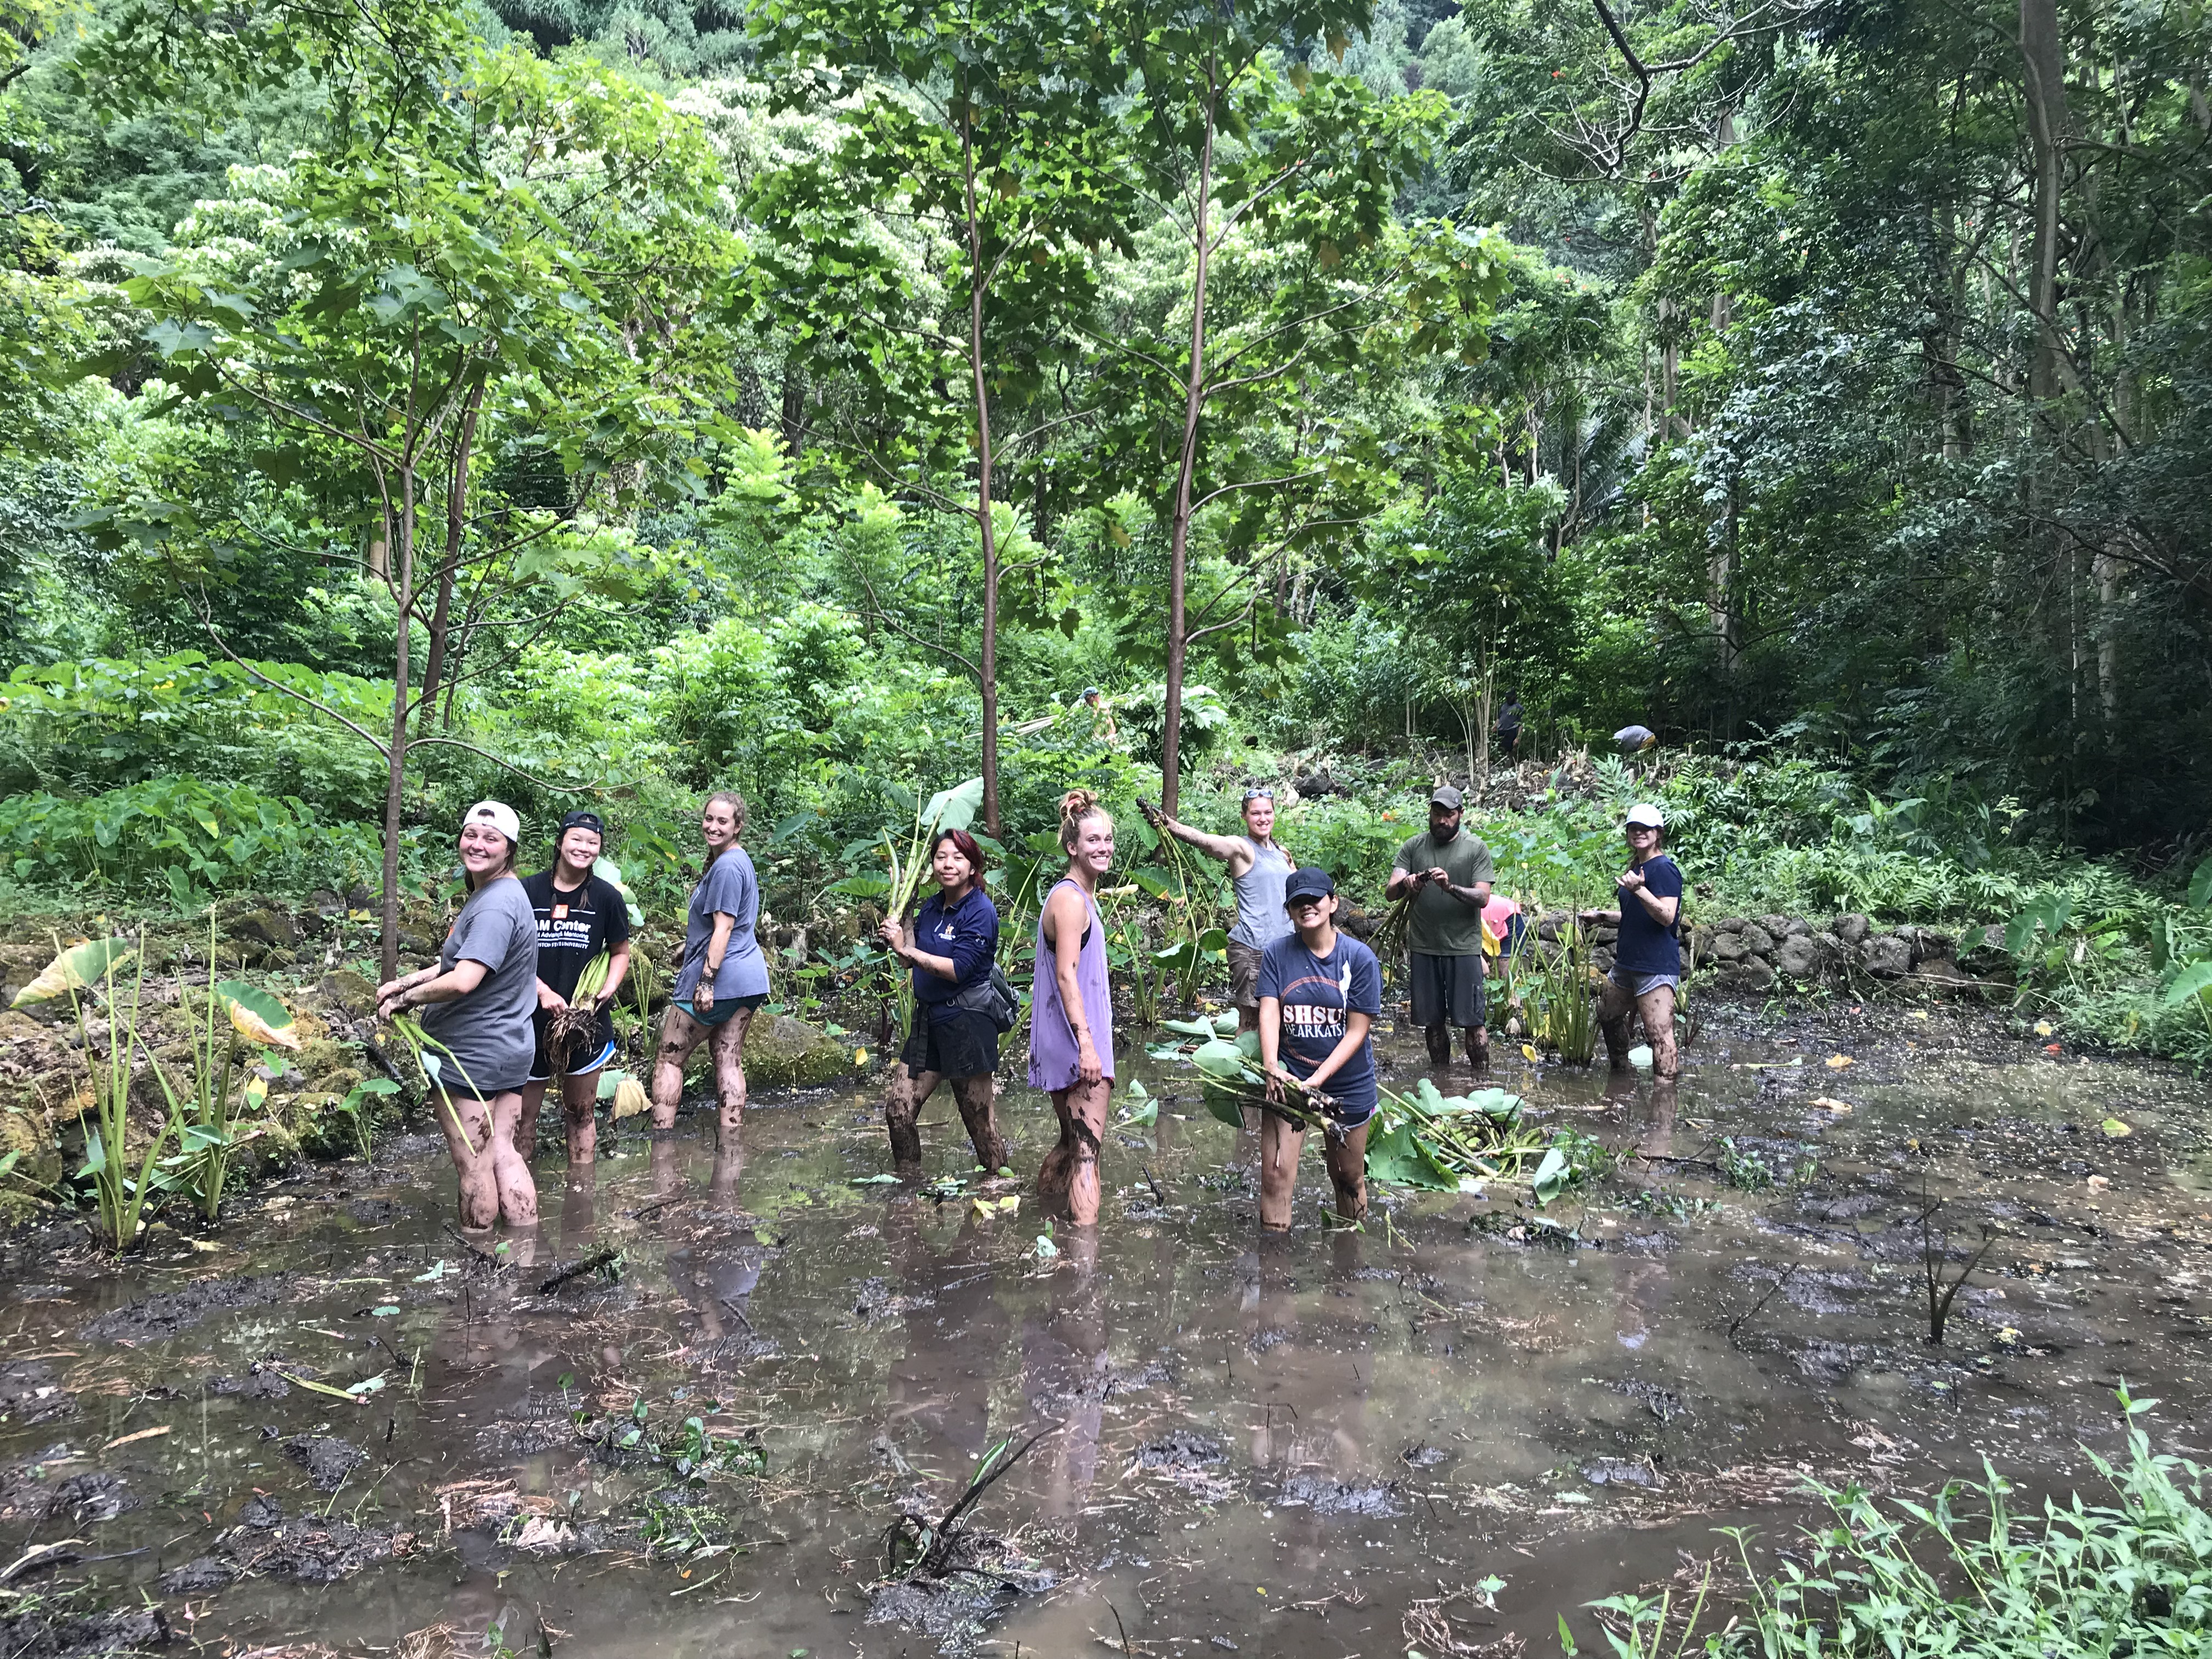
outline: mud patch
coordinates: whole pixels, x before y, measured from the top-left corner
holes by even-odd
[[[44,1363],[31,1361],[10,1364],[0,1370],[0,1413],[9,1420],[22,1425],[33,1425],[71,1414],[76,1409],[75,1397],[56,1382],[50,1370]]]
[[[79,1656],[105,1655],[167,1645],[173,1638],[165,1613],[159,1608],[124,1611],[77,1612],[63,1602],[40,1606],[0,1619],[0,1648],[13,1659],[78,1659]]]
[[[214,1315],[274,1304],[283,1299],[288,1281],[286,1275],[272,1274],[198,1281],[178,1291],[156,1294],[89,1321],[82,1328],[84,1337],[94,1340],[131,1342],[155,1340],[175,1334]]]
[[[1278,1507],[1309,1507],[1316,1515],[1389,1517],[1401,1515],[1405,1510],[1395,1485],[1366,1485],[1342,1482],[1323,1474],[1301,1472],[1285,1478],[1274,1501]]]
[[[76,1526],[99,1524],[142,1507],[143,1501],[119,1475],[103,1471],[88,1471],[58,1479],[46,1476],[45,1462],[34,1461],[8,1470],[0,1479],[0,1520],[35,1524],[52,1519]],[[58,1446],[49,1450],[48,1458],[67,1458],[67,1448]]]
[[[1139,1446],[1134,1455],[1138,1467],[1147,1469],[1188,1469],[1225,1461],[1227,1452],[1218,1442],[1193,1430],[1177,1429]]]
[[[335,1492],[354,1468],[368,1459],[366,1451],[338,1437],[305,1434],[285,1441],[283,1449],[291,1460],[307,1470],[312,1483],[320,1491]]]

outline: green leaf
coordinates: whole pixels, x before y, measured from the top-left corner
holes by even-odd
[[[981,808],[983,793],[983,780],[977,776],[932,797],[922,812],[921,824],[927,832],[942,829],[968,829]]]
[[[1247,1103],[1238,1091],[1208,1082],[1201,1087],[1201,1097],[1211,1116],[1231,1127],[1241,1131],[1244,1126],[1243,1111]]]
[[[214,989],[235,1030],[249,1041],[268,1047],[295,1051],[302,1047],[295,1017],[275,995],[239,981],[228,980],[218,982]]]
[[[76,991],[88,988],[129,962],[136,948],[119,937],[82,943],[64,951],[35,977],[15,994],[10,1006],[20,1007],[50,1002]]]
[[[2162,1006],[2173,1006],[2212,990],[2212,957],[2197,959],[2186,965],[2166,988],[2161,999]]]
[[[1180,1020],[1167,1019],[1159,1022],[1159,1029],[1186,1036],[1212,1040],[1218,1034],[1212,1022],[1196,1019]]]
[[[1547,1150],[1531,1182],[1532,1194],[1540,1207],[1547,1206],[1564,1190],[1572,1178],[1572,1170],[1564,1152],[1555,1146]]]
[[[1377,1133],[1370,1133],[1366,1153],[1366,1169],[1369,1178],[1384,1183],[1426,1190],[1457,1191],[1460,1177],[1443,1164],[1430,1147],[1415,1134],[1409,1122],[1401,1121]]]
[[[2212,908],[2212,857],[2208,857],[2197,866],[2192,875],[2188,886],[2188,902],[2193,908]]]
[[[1207,1076],[1217,1079],[1232,1081],[1244,1079],[1248,1074],[1247,1057],[1235,1043],[1215,1037],[1200,1045],[1191,1056],[1192,1063]]]

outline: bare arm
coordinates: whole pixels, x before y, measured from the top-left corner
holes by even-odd
[[[1392,900],[1409,896],[1418,888],[1419,878],[1414,873],[1401,867],[1394,867],[1385,888],[1385,896]]]
[[[1363,1012],[1351,1011],[1346,1013],[1346,1032],[1328,1058],[1320,1064],[1305,1081],[1308,1090],[1319,1091],[1322,1085],[1357,1055],[1368,1039],[1372,1023],[1371,1017]]]
[[[1269,1100],[1279,1101],[1283,1098],[1286,1073],[1279,1062],[1281,1005],[1279,997],[1262,996],[1258,1004],[1258,1033],[1263,1073],[1267,1079],[1267,1094]]]
[[[1232,877],[1247,873],[1253,864],[1253,856],[1246,842],[1242,837],[1210,835],[1169,817],[1163,820],[1162,826],[1174,837],[1226,864]]]
[[[693,1006],[702,1009],[711,1009],[714,1000],[714,982],[723,964],[736,918],[731,913],[715,912],[710,939],[703,953],[702,976],[693,993]]]
[[[379,991],[379,1018],[385,1018],[410,1007],[459,1000],[477,989],[489,970],[484,963],[464,959],[446,973],[429,970],[388,983]]]

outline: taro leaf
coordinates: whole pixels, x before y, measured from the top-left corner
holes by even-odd
[[[1431,1190],[1457,1191],[1460,1177],[1446,1168],[1414,1133],[1409,1122],[1399,1121],[1380,1133],[1370,1135],[1366,1152],[1366,1170],[1370,1179],[1389,1184]]]
[[[1531,1182],[1532,1194],[1540,1207],[1546,1206],[1566,1187],[1572,1176],[1572,1171],[1563,1152],[1555,1146],[1547,1150]]]
[[[1431,1079],[1424,1076],[1419,1081],[1416,1092],[1419,1102],[1423,1109],[1432,1115],[1445,1113],[1451,1105]]]
[[[1155,899],[1168,899],[1175,890],[1170,883],[1158,872],[1149,869],[1139,869],[1132,872],[1132,878],[1144,891]]]
[[[1212,1039],[1217,1034],[1212,1024],[1204,1020],[1186,1020],[1167,1019],[1159,1022],[1159,1029],[1185,1036],[1206,1039]]]
[[[1233,1010],[1216,1017],[1212,1024],[1212,1033],[1225,1038],[1234,1038],[1237,1032],[1239,1017]]]
[[[943,828],[966,830],[981,807],[984,780],[978,776],[932,796],[922,815],[922,825],[926,831]]]
[[[2212,958],[2203,958],[2193,962],[2185,966],[2166,989],[2161,1000],[2166,1006],[2175,1006],[2201,994],[2212,990]],[[23,1000],[20,994],[17,1001]]]
[[[823,890],[829,893],[866,899],[881,899],[890,895],[891,889],[890,881],[884,876],[864,872],[847,877],[830,884]]]
[[[1214,1037],[1198,1047],[1192,1057],[1192,1061],[1201,1072],[1212,1078],[1230,1081],[1241,1080],[1246,1076],[1246,1057],[1236,1043]]]
[[[223,981],[216,985],[216,994],[224,1006],[234,1030],[249,1041],[267,1047],[298,1051],[302,1046],[294,1016],[275,995],[239,981]]]
[[[1142,1100],[1133,1103],[1121,1118],[1118,1120],[1116,1127],[1152,1127],[1158,1123],[1158,1103],[1153,1100]]]
[[[1150,1098],[1149,1091],[1141,1079],[1130,1079],[1124,1092],[1124,1099],[1131,1103],[1141,1102]]]
[[[1209,1083],[1201,1086],[1201,1097],[1211,1115],[1229,1127],[1241,1131],[1244,1127],[1243,1110],[1246,1102],[1238,1092],[1223,1086]]]
[[[1501,1088],[1491,1088],[1477,1091],[1468,1097],[1468,1103],[1473,1109],[1498,1122],[1509,1123],[1518,1118],[1523,1104],[1521,1097]]]
[[[131,960],[135,948],[120,937],[81,943],[61,952],[45,969],[16,993],[10,1006],[19,1007],[52,1001],[72,992],[89,988]]]
[[[1234,1039],[1235,1045],[1244,1056],[1256,1066],[1261,1060],[1260,1041],[1256,1029],[1239,1033]]]
[[[2212,857],[2208,857],[2197,866],[2191,877],[2188,889],[2188,902],[2191,907],[2199,908],[2212,908]]]
[[[1225,955],[1228,939],[1224,931],[1218,927],[1206,929],[1196,941],[1200,952],[1218,957]]]

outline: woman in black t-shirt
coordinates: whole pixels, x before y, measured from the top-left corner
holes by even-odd
[[[1680,1069],[1674,1029],[1674,1008],[1680,981],[1680,932],[1684,882],[1680,868],[1663,850],[1664,816],[1657,806],[1639,802],[1627,811],[1623,828],[1630,854],[1629,866],[1616,878],[1618,908],[1581,912],[1584,922],[1612,922],[1618,926],[1614,962],[1600,995],[1599,1018],[1614,1071],[1627,1069],[1631,1015],[1642,1020],[1656,1077],[1673,1078]]]
[[[556,1069],[560,1074],[570,1168],[592,1164],[596,1154],[596,1108],[601,1070],[616,1051],[611,1006],[626,975],[630,960],[630,924],[626,900],[617,888],[592,872],[604,844],[602,821],[593,813],[574,811],[562,819],[555,866],[522,882],[536,918],[538,939],[536,1030],[537,1047],[530,1079],[523,1088],[516,1146],[526,1159],[534,1149],[538,1110]],[[569,1036],[555,1054],[554,1017],[570,1007],[583,968],[603,950],[611,954],[609,971],[592,1002],[597,1016],[586,1033]]]

